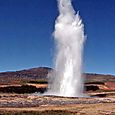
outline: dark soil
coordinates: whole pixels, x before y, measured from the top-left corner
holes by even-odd
[[[19,94],[30,93],[28,94],[38,92],[40,93],[44,93],[47,89],[48,88],[36,88],[35,86],[29,85],[23,85],[21,86],[12,86],[0,87],[0,93],[15,93]]]

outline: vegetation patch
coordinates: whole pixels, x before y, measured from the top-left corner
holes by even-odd
[[[84,84],[94,84],[101,85],[105,85],[105,83],[104,82],[100,82],[96,81],[98,82],[88,82]]]
[[[20,94],[29,93],[33,93],[38,92],[43,93],[48,89],[44,88],[36,88],[35,86],[29,85],[24,85],[20,86],[10,86],[4,87],[0,87],[0,93],[16,93]]]
[[[88,91],[96,91],[100,89],[98,88],[100,87],[91,85],[89,86],[85,86],[85,90]]]
[[[48,81],[44,79],[41,79],[37,80],[30,81],[27,83],[38,84],[48,84]]]
[[[7,111],[9,112],[4,111],[0,111],[0,115],[75,115],[75,113],[69,111],[61,110],[47,110],[45,111],[18,111],[20,112],[16,111],[18,112],[14,111]]]

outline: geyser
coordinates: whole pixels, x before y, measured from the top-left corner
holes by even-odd
[[[56,45],[55,68],[54,66],[54,69],[56,70],[49,74],[49,85],[48,94],[55,95],[66,96],[70,97],[77,96],[83,96],[83,87],[82,68],[82,58],[84,39],[85,39],[84,34],[84,26],[81,19],[80,18],[79,13],[75,14],[75,12],[72,6],[71,0],[56,0],[58,1],[59,15],[55,23],[55,29],[54,33],[53,33]]]

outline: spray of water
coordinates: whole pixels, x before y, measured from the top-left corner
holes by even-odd
[[[84,38],[84,26],[82,23],[82,21],[79,16],[79,13],[75,14],[75,12],[72,6],[71,0],[56,0],[58,1],[59,15],[55,23],[55,29],[54,33],[53,33],[56,44],[56,48],[55,71],[51,73],[50,72],[49,79],[50,81],[48,93],[54,95],[52,94],[58,95],[71,97],[72,96],[82,96],[83,91],[83,87],[82,68],[82,57]]]

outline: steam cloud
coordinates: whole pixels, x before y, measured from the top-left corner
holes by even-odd
[[[54,33],[53,33],[56,44],[55,68],[55,72],[50,73],[50,81],[48,93],[51,94],[59,95],[64,96],[81,96],[83,92],[83,87],[82,68],[82,55],[83,51],[84,35],[84,26],[78,12],[76,15],[72,5],[72,1],[70,0],[57,0],[58,4],[59,14],[55,23],[55,29]]]

